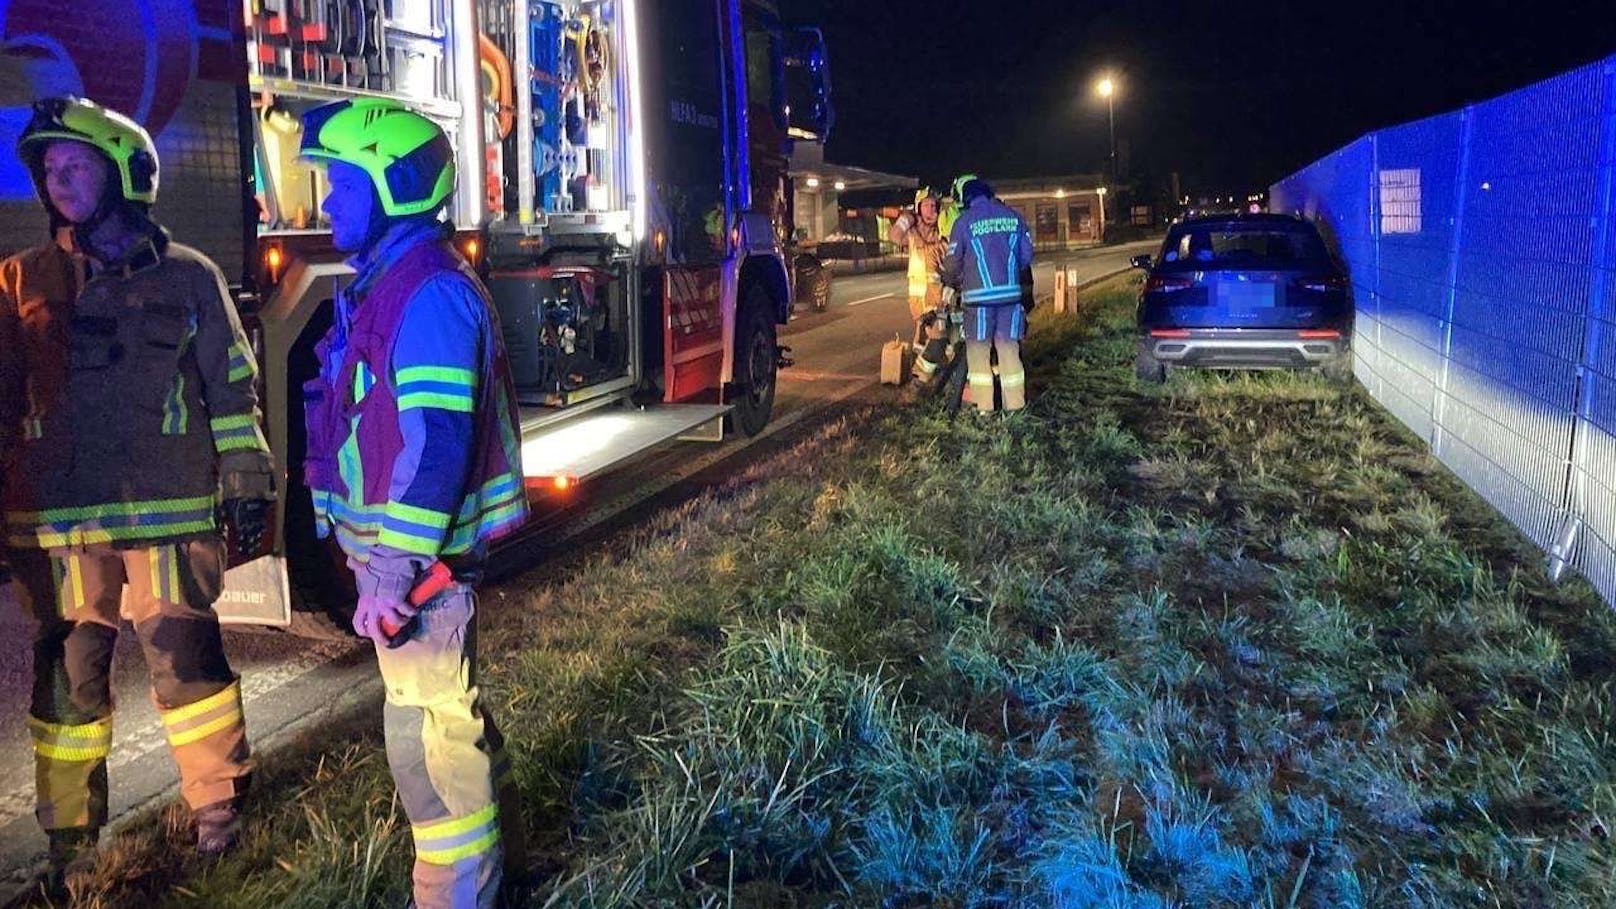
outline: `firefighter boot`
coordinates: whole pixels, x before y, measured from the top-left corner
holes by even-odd
[[[100,831],[98,827],[74,827],[51,830],[47,832],[49,842],[47,875],[44,884],[46,891],[53,896],[60,898],[68,896],[74,882],[92,872],[95,866],[97,843]]]
[[[241,828],[238,808],[234,800],[226,800],[202,807],[193,812],[197,830],[196,848],[199,855],[210,858],[220,856],[234,848],[239,837]]]

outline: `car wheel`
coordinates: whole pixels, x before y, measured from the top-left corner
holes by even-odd
[[[827,311],[832,290],[833,274],[828,268],[822,268],[813,283],[812,302],[813,312],[820,313]]]
[[[832,273],[820,260],[811,255],[801,254],[795,260],[797,279],[797,299],[807,301],[812,312],[821,313],[827,310],[831,293]]]
[[[753,284],[746,296],[737,326],[732,395],[731,426],[749,437],[755,436],[763,430],[771,416],[776,388],[776,376],[779,362],[773,300],[761,284]]]
[[[1353,362],[1350,348],[1345,348],[1322,363],[1320,368],[1323,375],[1328,381],[1338,384],[1349,384],[1353,377]]]
[[[1135,374],[1139,384],[1161,384],[1166,380],[1167,366],[1153,355],[1150,344],[1147,340],[1140,340],[1138,347],[1135,365]]]

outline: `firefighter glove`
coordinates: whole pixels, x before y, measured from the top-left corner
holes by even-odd
[[[222,504],[225,520],[231,529],[233,540],[239,552],[254,554],[259,552],[268,528],[268,517],[271,504],[270,500],[254,497],[226,498]]]
[[[389,646],[392,635],[406,626],[419,610],[401,597],[381,594],[362,594],[359,598],[353,621],[353,629],[358,634],[371,639],[381,646]]]

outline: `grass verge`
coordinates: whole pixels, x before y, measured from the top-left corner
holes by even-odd
[[[1536,552],[1363,395],[1306,375],[1184,375],[1143,394],[1131,383],[1131,280],[1094,291],[1081,319],[1037,312],[1027,352],[1034,406],[1011,420],[945,419],[924,404],[849,417],[579,562],[562,580],[491,590],[485,641],[484,688],[511,740],[534,868],[546,879],[523,900],[533,906],[1012,906],[1105,907],[1604,906],[1616,888],[1609,822],[1616,817],[1616,763],[1610,689],[1616,618],[1584,584],[1549,585]],[[81,906],[400,906],[406,896],[408,845],[373,729],[362,724],[268,761],[254,805],[255,827],[238,854],[205,870],[188,866],[171,826],[155,820],[118,839],[81,897]]]

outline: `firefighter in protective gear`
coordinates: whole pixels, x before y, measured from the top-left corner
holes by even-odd
[[[974,174],[966,174],[957,178],[951,186],[949,195],[945,196],[940,203],[939,226],[945,245],[962,208],[961,194],[964,186],[971,181],[979,178]]]
[[[988,184],[976,177],[965,177],[956,183],[963,207],[950,233],[942,280],[958,289],[965,309],[963,325],[966,351],[969,398],[982,413],[994,410],[994,383],[993,356],[997,356],[999,389],[1005,411],[1016,411],[1025,407],[1025,375],[1018,346],[1026,331],[1026,311],[1022,305],[1024,282],[1032,264],[1033,248],[1028,225],[1018,213],[997,199]]]
[[[323,203],[337,249],[350,254],[356,280],[338,296],[335,322],[316,347],[321,373],[304,387],[308,442],[305,470],[321,536],[335,535],[356,578],[359,600],[353,622],[356,633],[373,638],[385,687],[384,728],[389,766],[412,828],[415,850],[413,894],[419,909],[491,907],[498,901],[505,860],[515,860],[520,827],[500,736],[477,690],[474,582],[479,578],[489,542],[515,529],[526,516],[514,393],[495,311],[483,285],[446,239],[448,225],[438,218],[455,183],[453,150],[445,133],[429,119],[391,100],[358,99],[325,105],[304,114],[303,158],[326,168],[332,190]],[[454,584],[422,605],[408,596],[417,579],[440,561],[453,570]]]
[[[937,310],[941,304],[941,286],[938,275],[947,240],[938,230],[938,199],[927,187],[916,191],[913,210],[903,212],[893,223],[889,232],[891,243],[908,248],[907,287],[909,311],[915,326],[913,341],[917,354],[923,349],[926,341],[922,322],[926,314]],[[921,373],[921,358],[916,358],[916,376],[923,380],[928,377]]]
[[[53,228],[52,240],[0,262],[0,505],[21,601],[37,622],[29,725],[35,752],[38,819],[50,836],[53,870],[59,873],[92,855],[99,829],[107,821],[107,765],[114,717],[109,672],[121,618],[131,619],[149,668],[152,693],[181,776],[181,793],[197,819],[199,852],[219,853],[234,845],[238,804],[251,770],[238,679],[226,659],[213,604],[221,589],[226,549],[215,512],[221,496],[229,513],[262,519],[275,485],[254,390],[257,367],[219,269],[196,250],[174,243],[148,215],[158,190],[158,161],[151,139],[137,123],[89,101],[69,97],[40,101],[19,139],[19,157],[30,171]]]

